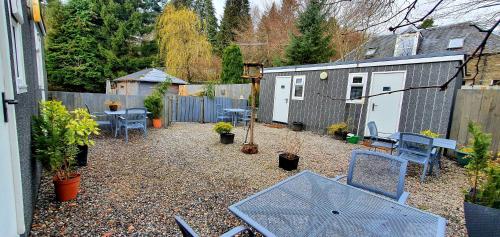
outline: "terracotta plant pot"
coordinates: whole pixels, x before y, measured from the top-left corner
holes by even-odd
[[[114,104],[110,105],[109,106],[110,111],[117,111],[118,109],[118,105]]]
[[[77,195],[79,191],[80,183],[80,174],[74,174],[71,178],[64,180],[60,180],[56,177],[53,177],[53,182],[55,187],[55,191],[57,200],[62,202],[71,200],[76,199]]]
[[[290,171],[297,169],[300,157],[296,155],[292,155],[290,158],[289,154],[284,153],[280,153],[282,154],[279,154],[279,167],[285,170]]]
[[[152,120],[153,122],[153,127],[158,129],[159,128],[163,127],[162,126],[162,122],[161,119],[156,118]]]

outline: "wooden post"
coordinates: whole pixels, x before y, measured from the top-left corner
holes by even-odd
[[[254,130],[255,112],[255,78],[252,78],[251,95],[252,95],[251,108],[252,109],[251,114],[251,118],[249,128],[249,134],[250,138],[249,139],[249,143],[250,145],[254,145]]]
[[[251,87],[251,99],[252,97],[251,106],[251,115],[249,127],[249,144],[244,144],[241,150],[243,153],[250,154],[254,154],[258,153],[258,145],[254,143],[254,135],[255,117],[256,91],[255,84],[263,78],[262,74],[263,72],[263,65],[260,63],[244,63],[244,72],[242,77],[246,79],[251,79],[252,84]]]

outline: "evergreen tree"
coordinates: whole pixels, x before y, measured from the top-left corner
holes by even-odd
[[[420,29],[426,29],[434,26],[434,22],[433,18],[428,18],[424,20],[419,26]]]
[[[331,46],[331,41],[332,37],[325,28],[327,21],[328,11],[322,8],[324,5],[325,0],[311,0],[308,4],[304,12],[300,14],[299,18],[296,25],[300,33],[299,35],[291,34],[290,44],[286,49],[286,59],[288,65],[307,64],[321,63],[328,62],[329,60],[335,53]]]
[[[250,16],[250,6],[248,0],[227,0],[226,3],[223,16],[220,27],[220,31],[218,32],[217,39],[218,48],[219,53],[224,49],[232,42],[234,41],[238,31],[244,30],[251,21]]]
[[[193,5],[193,9],[199,17],[202,24],[202,31],[206,34],[209,41],[212,45],[212,47],[215,47],[217,42],[216,37],[217,36],[218,24],[213,5],[212,0],[195,0]]]
[[[190,9],[192,8],[193,4],[193,0],[172,0],[170,3],[174,5],[177,8],[184,7]]]
[[[94,30],[96,26],[92,20],[96,18],[93,9],[96,6],[89,0],[70,1],[63,6],[59,0],[50,1],[48,8],[48,19],[49,30],[47,38],[46,65],[48,77],[49,87],[52,90],[83,91],[104,91],[105,87],[105,81],[103,64],[104,59],[96,45],[98,45]]]
[[[243,57],[239,45],[232,44],[224,49],[222,57],[222,63],[221,82],[226,84],[237,83],[243,83],[244,81],[241,76],[243,75]]]

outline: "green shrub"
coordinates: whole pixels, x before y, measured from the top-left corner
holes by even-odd
[[[230,133],[233,128],[233,126],[228,122],[219,122],[215,124],[213,130],[214,128],[214,131],[220,134]]]
[[[154,119],[159,119],[161,116],[162,111],[163,107],[163,98],[161,94],[157,92],[155,92],[148,96],[147,96],[144,102],[144,104],[146,108],[151,114]]]
[[[348,125],[346,123],[342,122],[340,123],[336,123],[331,125],[327,128],[328,134],[332,135],[337,134],[337,135],[339,134],[346,133],[348,130]]]
[[[72,118],[66,126],[67,130],[67,139],[69,144],[75,144],[80,146],[87,145],[94,145],[94,141],[91,140],[90,137],[92,134],[99,135],[99,130],[98,125],[96,121],[92,119],[92,117],[87,110],[82,108],[78,108],[71,112]]]

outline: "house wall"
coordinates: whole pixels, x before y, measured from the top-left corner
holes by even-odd
[[[155,88],[159,83],[154,82],[140,82],[137,96],[138,95],[146,96],[151,94]],[[167,95],[178,95],[179,87],[179,85],[177,84],[172,84],[167,92]]]
[[[127,81],[125,82],[117,82],[116,84],[115,93],[113,94],[122,95],[138,95],[139,87],[139,83],[137,82],[131,82]]]
[[[500,54],[490,54],[488,55],[483,55],[478,65],[479,67],[479,72],[474,80],[472,80],[476,72],[476,64],[478,60],[474,59],[469,62],[467,66],[467,73],[465,77],[464,76],[465,85],[470,85],[473,83],[476,85],[483,85],[487,86],[491,85],[492,80],[500,80]]]
[[[41,173],[41,164],[32,158],[31,149],[31,117],[38,114],[38,102],[42,97],[42,93],[47,93],[46,90],[40,90],[38,83],[38,75],[37,70],[43,70],[44,79],[44,85],[47,85],[45,69],[38,69],[36,59],[34,23],[31,19],[31,16],[27,14],[29,10],[26,6],[26,4],[22,4],[24,17],[24,22],[22,26],[22,34],[24,57],[25,71],[26,81],[28,88],[26,93],[16,94],[15,98],[19,103],[15,106],[20,162],[22,181],[23,202],[24,208],[24,215],[26,230],[24,236],[28,236],[31,227],[33,212],[36,202]],[[9,30],[9,42],[11,51],[13,46],[11,40],[12,36]],[[15,79],[14,66],[10,71]],[[11,65],[14,65],[14,59],[11,54]],[[16,80],[13,79],[14,91],[16,87]],[[6,24],[11,25],[10,20],[8,16]],[[2,0],[5,4],[7,7],[7,0]],[[8,12],[7,8],[3,10]]]
[[[264,78],[261,82],[259,120],[267,123],[272,122],[275,76],[283,76],[306,75],[304,100],[290,100],[288,123],[301,122],[305,124],[306,130],[322,133],[326,133],[326,127],[331,124],[341,122],[347,122],[352,129],[359,134],[364,134],[365,121],[367,108],[359,104],[351,104],[341,100],[333,100],[329,98],[346,98],[346,93],[349,73],[368,72],[368,79],[366,93],[368,95],[372,72],[393,71],[407,71],[405,88],[441,84],[448,80],[456,71],[459,61],[439,62],[417,64],[341,69],[328,70],[328,80],[320,80],[319,75],[322,71],[293,72],[277,73],[265,73]],[[441,134],[448,134],[450,118],[456,91],[461,84],[462,75],[450,85],[449,90],[441,91],[435,89],[404,91],[399,127],[399,131],[419,133],[421,130],[430,129]],[[358,133],[358,124],[360,124]]]

